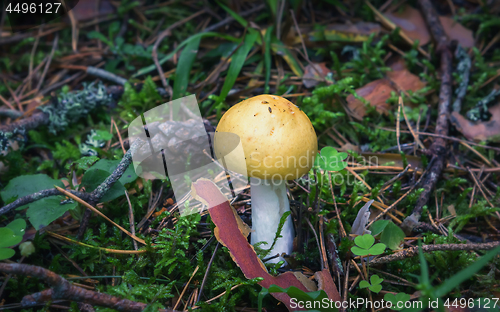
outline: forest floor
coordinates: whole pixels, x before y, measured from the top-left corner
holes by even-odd
[[[5,311],[261,311],[375,311],[400,310],[411,305],[414,309],[446,310],[499,309],[500,197],[500,86],[500,4],[489,0],[351,1],[334,0],[302,1],[131,1],[90,0],[80,2],[69,13],[36,27],[20,30],[16,16],[0,23],[0,310]],[[317,134],[319,155],[309,173],[288,183],[291,215],[296,233],[293,252],[285,256],[286,265],[260,262],[275,257],[264,243],[251,246],[246,237],[252,211],[250,186],[243,185],[236,196],[205,181],[183,176],[184,185],[194,189],[180,195],[173,177],[147,175],[134,169],[133,154],[141,148],[128,134],[134,122],[141,126],[147,112],[173,100],[195,94],[198,105],[179,113],[184,122],[155,116],[175,133],[167,140],[195,139],[186,120],[201,116],[207,132],[213,132],[224,113],[238,102],[262,94],[278,95],[298,106],[309,118]],[[191,165],[190,143],[175,147],[186,156],[179,167]],[[203,203],[214,207],[196,214],[183,214],[183,210]],[[220,195],[232,198],[231,203],[212,203]],[[214,180],[226,181],[221,172]]]

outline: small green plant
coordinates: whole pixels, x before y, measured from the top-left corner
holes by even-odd
[[[283,214],[280,219],[280,222],[277,229],[276,235],[270,247],[271,248],[266,249],[259,247],[262,245],[267,245],[267,242],[261,241],[263,242],[258,242],[253,245],[256,252],[258,256],[262,259],[263,259],[268,256],[271,251],[274,247],[278,239],[282,237],[281,234],[284,225],[286,221],[286,220],[291,213],[292,212],[288,211],[284,213]],[[281,263],[280,266],[278,267],[281,267]]]
[[[411,296],[405,293],[398,293],[395,295],[391,293],[387,293],[386,295],[385,293],[384,300],[385,300],[392,303],[392,305],[391,309],[396,311],[400,311],[404,309],[405,307],[405,303],[409,301],[411,297]]]
[[[370,277],[370,282],[363,280],[359,283],[360,288],[367,288],[371,291],[377,293],[378,293],[382,290],[382,286],[381,284],[384,279],[381,278],[377,275],[375,274]]]
[[[321,149],[320,155],[317,155],[315,159],[314,166],[319,168],[325,171],[338,171],[343,170],[347,166],[347,162],[345,160],[348,156],[348,154],[343,152],[339,152],[333,147],[328,146]]]
[[[430,301],[438,303],[436,309],[439,312],[445,311],[444,307],[446,306],[450,307],[449,300],[443,303],[443,297],[449,293],[463,282],[467,280],[475,274],[490,261],[500,253],[500,246],[495,248],[487,253],[482,257],[471,265],[454,275],[438,286],[432,286],[431,280],[429,277],[429,270],[427,261],[426,261],[421,247],[421,243],[419,240],[419,257],[420,261],[421,275],[417,276],[419,283],[416,287],[420,292],[421,307],[427,307]],[[414,309],[411,311],[420,311],[424,308]]]
[[[395,224],[390,220],[379,220],[375,222],[371,227],[372,235],[376,236],[381,233],[380,241],[389,248],[393,250],[400,249],[400,244],[404,239],[405,235],[401,228]]]
[[[383,253],[386,249],[386,245],[382,243],[378,243],[374,245],[376,239],[370,234],[365,234],[361,236],[357,236],[354,240],[356,245],[351,248],[352,253],[361,257],[371,255],[379,255]]]
[[[48,225],[61,216],[67,211],[76,208],[77,204],[71,201],[66,201],[64,196],[58,195],[39,199],[29,204],[16,208],[19,210],[29,207],[25,215],[36,230]],[[49,189],[53,189],[55,184],[60,187],[64,187],[64,184],[59,180],[55,180],[44,174],[36,174],[34,175],[27,175],[19,176],[9,181],[6,187],[0,193],[2,200],[6,203],[10,203],[17,199],[25,196],[34,194],[36,199],[37,192]]]
[[[23,219],[16,219],[5,226],[0,228],[0,260],[11,258],[15,253],[14,249],[8,248],[7,247],[14,246],[21,242],[25,231],[26,223]]]

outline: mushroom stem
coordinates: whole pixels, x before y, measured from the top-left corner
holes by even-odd
[[[251,243],[254,244],[260,242],[267,242],[267,246],[266,244],[259,246],[264,249],[269,249],[272,245],[278,229],[280,219],[285,212],[290,211],[285,181],[279,181],[263,180],[251,177],[250,182],[251,186],[252,216],[252,224]],[[274,247],[268,255],[271,256],[284,253],[290,255],[293,249],[294,230],[291,215],[285,221],[281,234],[282,237],[278,239]],[[276,263],[285,259],[280,256],[267,261],[270,263]]]

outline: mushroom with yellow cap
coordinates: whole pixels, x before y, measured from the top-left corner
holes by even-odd
[[[240,102],[229,109],[222,117],[217,127],[214,148],[215,154],[218,159],[224,158],[225,166],[250,177],[252,214],[252,222],[251,243],[266,242],[268,249],[272,244],[277,232],[280,220],[283,214],[290,210],[286,187],[286,181],[296,179],[307,173],[312,166],[317,152],[317,139],[315,131],[307,115],[292,103],[283,97],[272,95],[259,95]],[[281,234],[270,254],[291,254],[293,247],[294,232],[291,215],[285,221]],[[232,133],[238,136],[244,152],[245,158],[244,164],[238,157],[228,157],[230,151],[226,150],[228,145],[224,140],[218,140],[217,135],[222,133]],[[276,263],[284,258],[278,257],[269,261]]]

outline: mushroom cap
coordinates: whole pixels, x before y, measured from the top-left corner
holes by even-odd
[[[317,137],[312,124],[306,114],[295,105],[283,97],[272,95],[259,95],[240,102],[229,109],[222,117],[217,127],[215,136],[214,145],[215,154],[218,159],[224,157],[225,167],[237,172],[254,178],[278,180],[291,180],[300,177],[308,172],[312,166],[317,152]],[[234,139],[228,139],[232,136],[226,133],[236,134],[239,138],[244,152],[245,161],[235,153],[230,153],[235,145]]]

